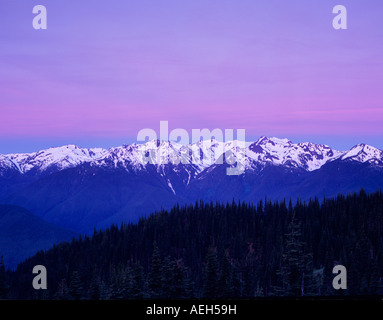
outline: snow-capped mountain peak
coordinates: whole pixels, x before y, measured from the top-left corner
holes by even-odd
[[[247,155],[255,161],[279,165],[284,165],[292,167],[298,167],[310,171],[318,169],[324,164],[329,161],[331,161],[342,155],[342,151],[332,150],[329,146],[318,144],[314,144],[309,142],[294,144],[288,139],[284,139],[262,137],[249,146],[248,149]]]
[[[333,160],[366,162],[376,165],[383,165],[383,152],[376,148],[363,144],[358,145],[347,151],[341,151],[335,150],[326,145],[307,142],[301,143],[294,143],[289,140],[272,137],[262,137],[252,143],[248,143],[237,141],[222,142],[212,139],[185,145],[176,142],[168,141],[153,140],[140,144],[135,143],[109,149],[95,148],[87,149],[73,145],[51,148],[33,153],[0,155],[0,169],[4,170],[4,168],[16,170],[23,174],[30,172],[45,172],[49,170],[58,171],[77,166],[84,163],[99,167],[120,168],[135,172],[146,169],[148,164],[156,165],[158,170],[164,170],[163,166],[168,164],[183,165],[191,175],[197,174],[214,165],[223,163],[224,155],[227,164],[232,165],[236,162],[248,170],[268,165],[285,166],[291,168],[298,168],[308,171],[317,170],[327,163]]]
[[[364,163],[366,162],[381,165],[383,164],[383,151],[372,146],[365,144],[358,144],[342,155],[341,159],[344,160],[349,160],[356,161]]]
[[[289,140],[290,139],[285,138],[269,137],[263,136],[259,138],[255,143],[259,145],[265,145],[269,144],[274,145],[288,145],[293,143]]]
[[[18,164],[13,161],[8,157],[4,155],[0,154],[0,172],[3,171],[10,169],[14,169],[19,170]]]
[[[61,170],[98,159],[104,156],[107,152],[107,150],[100,148],[86,149],[80,148],[74,145],[66,145],[61,147],[54,147],[33,153],[17,154],[10,154],[6,157],[15,163],[16,163],[21,173],[25,173],[33,169],[37,169],[39,171],[45,171],[53,167],[58,170]]]

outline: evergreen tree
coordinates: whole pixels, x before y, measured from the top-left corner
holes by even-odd
[[[229,256],[226,253],[221,260],[221,270],[219,275],[218,286],[218,294],[217,298],[229,298],[233,296],[233,272],[232,267]]]
[[[155,243],[154,245],[153,253],[152,255],[151,266],[149,274],[149,293],[152,298],[160,298],[162,295],[162,281],[161,277],[162,269],[162,263],[159,250],[157,245]]]
[[[205,278],[204,283],[203,297],[208,298],[217,298],[218,295],[219,297],[218,287],[219,289],[218,277],[219,273],[218,266],[218,261],[217,257],[216,248],[209,248],[208,253],[206,259]]]
[[[144,288],[145,290],[145,282],[144,278],[143,269],[141,265],[137,263],[136,263],[133,268],[133,276],[132,280],[131,297],[134,299],[143,299],[146,294]]]
[[[163,263],[161,280],[162,286],[162,298],[168,299],[170,298],[174,298],[175,292],[176,290],[174,280],[174,262],[169,258],[171,257],[166,257]]]
[[[294,215],[288,227],[288,232],[285,236],[284,244],[280,268],[278,274],[280,277],[281,281],[277,289],[278,294],[289,296],[304,296],[304,279],[305,265],[304,244],[302,241],[301,224],[296,219]]]
[[[80,300],[83,296],[83,287],[82,282],[79,275],[78,271],[74,271],[72,274],[69,287],[69,292],[68,292],[71,299],[76,300]]]
[[[259,283],[258,281],[255,291],[254,296],[257,297],[264,297],[264,292],[263,288],[259,285]]]
[[[172,293],[173,298],[180,299],[188,297],[187,278],[186,270],[185,268],[182,259],[180,259],[176,261],[173,261],[173,284],[174,290],[173,295]]]
[[[88,297],[91,300],[100,300],[100,281],[99,277],[93,277],[91,281],[89,290]]]
[[[233,284],[233,288],[231,297],[234,298],[238,298],[242,297],[242,294],[243,282],[242,282],[240,270],[238,266],[234,265],[233,272],[233,281],[232,279]]]
[[[1,256],[0,259],[0,299],[6,299],[8,290],[8,284],[6,271],[5,266],[3,260],[3,256]]]
[[[54,295],[54,299],[57,300],[68,300],[70,299],[69,290],[68,288],[66,279],[61,279],[59,282],[57,291]]]
[[[100,300],[101,296],[101,281],[99,273],[97,268],[96,266],[93,270],[91,279],[88,292],[88,299],[93,300]]]

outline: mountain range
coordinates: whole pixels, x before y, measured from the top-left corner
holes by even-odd
[[[19,262],[41,250],[50,249],[53,244],[58,244],[64,241],[70,241],[74,237],[79,236],[74,232],[60,228],[53,224],[48,223],[32,214],[32,213],[21,207],[9,205],[0,205],[0,253],[4,258],[4,262],[7,267],[14,268]]]
[[[213,139],[185,145],[174,142],[154,140],[141,144],[134,144],[108,149],[96,148],[88,149],[70,145],[40,151],[33,153],[0,155],[0,203],[16,205],[25,208],[46,221],[77,232],[90,233],[95,228],[104,228],[112,223],[135,222],[141,217],[157,210],[168,209],[177,204],[188,204],[199,200],[224,202],[236,200],[254,202],[266,198],[270,200],[307,200],[313,197],[330,197],[340,193],[350,193],[363,188],[369,192],[383,188],[383,151],[365,144],[359,144],[346,151],[335,150],[326,145],[310,143],[294,143],[287,139],[261,137],[257,141],[241,145],[238,141],[222,142]],[[240,166],[244,173],[237,175],[227,175],[227,168]],[[143,161],[144,156],[151,161]]]

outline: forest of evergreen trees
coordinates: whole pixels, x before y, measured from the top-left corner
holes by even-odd
[[[187,207],[175,206],[172,210],[159,212],[141,220],[136,224],[125,224],[94,232],[93,236],[85,236],[68,243],[62,243],[45,252],[40,252],[19,265],[15,271],[6,270],[4,264],[0,264],[0,298],[13,299],[117,299],[232,298],[273,297],[292,296],[330,296],[383,295],[383,192],[366,194],[363,190],[359,193],[347,196],[339,195],[336,199],[312,200],[307,203],[275,202],[263,201],[255,205],[246,203],[216,204],[199,202]],[[35,265],[45,265],[48,276],[48,290],[33,290],[32,285],[32,270]],[[347,290],[335,290],[332,286],[333,266],[343,264],[347,269]]]

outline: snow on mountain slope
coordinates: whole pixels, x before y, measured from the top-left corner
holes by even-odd
[[[344,160],[349,160],[356,161],[364,163],[366,162],[377,165],[383,165],[383,151],[369,145],[363,144],[358,144],[351,149],[347,152],[342,155],[341,159]]]
[[[99,166],[110,166],[116,168],[122,168],[135,171],[141,170],[145,168],[147,164],[153,164],[158,166],[168,164],[192,164],[187,154],[189,150],[189,146],[184,146],[174,142],[153,140],[143,144],[133,144],[120,147],[110,148],[106,154],[100,159],[96,161],[93,161],[92,165]]]
[[[326,163],[335,159],[341,156],[343,152],[332,149],[328,146],[320,144],[315,144],[307,142],[295,144],[287,139],[261,137],[261,138],[249,146],[246,155],[250,158],[257,162],[270,163],[277,165],[284,165],[292,167],[302,168],[306,170],[311,171],[318,169]]]
[[[148,164],[155,165],[159,175],[164,174],[164,165],[170,164],[174,166],[173,171],[179,175],[185,175],[185,179],[189,182],[194,176],[216,164],[220,164],[224,161],[232,166],[238,161],[245,170],[251,170],[269,164],[303,169],[309,171],[317,170],[327,163],[336,159],[357,161],[363,163],[367,162],[373,165],[383,165],[383,151],[368,145],[360,144],[348,151],[337,151],[326,145],[307,142],[294,144],[288,139],[262,137],[253,143],[242,143],[238,141],[221,142],[214,139],[197,142],[193,144],[183,145],[175,142],[152,140],[142,144],[133,144],[112,148],[108,150],[100,148],[86,149],[71,145],[43,150],[35,153],[0,155],[0,170],[11,169],[26,173],[33,170],[43,172],[49,169],[60,170],[73,167],[85,163],[89,163],[93,166],[112,168],[119,168],[136,172],[147,169]]]
[[[183,145],[175,142],[152,140],[142,144],[134,144],[126,146],[113,148],[109,149],[108,153],[101,159],[95,162],[94,165],[102,166],[106,165],[128,169],[132,169],[135,171],[145,168],[147,164],[153,164],[159,166],[169,164],[177,165],[180,164],[194,166],[198,172],[202,171],[218,161],[224,152],[232,149],[232,142],[227,143],[223,143],[213,139],[198,142],[194,144]]]
[[[25,173],[33,169],[36,169],[41,172],[45,171],[50,168],[54,167],[58,170],[62,170],[68,168],[76,166],[83,163],[92,161],[102,157],[107,153],[107,150],[99,148],[89,149],[83,149],[73,145],[67,145],[61,147],[51,148],[34,153],[20,154],[10,154],[5,157],[9,158],[13,162],[17,164],[18,168],[21,173]]]
[[[1,174],[1,173],[9,169],[14,170],[20,171],[19,167],[18,166],[17,162],[12,161],[10,158],[1,154],[0,155],[0,176]]]

